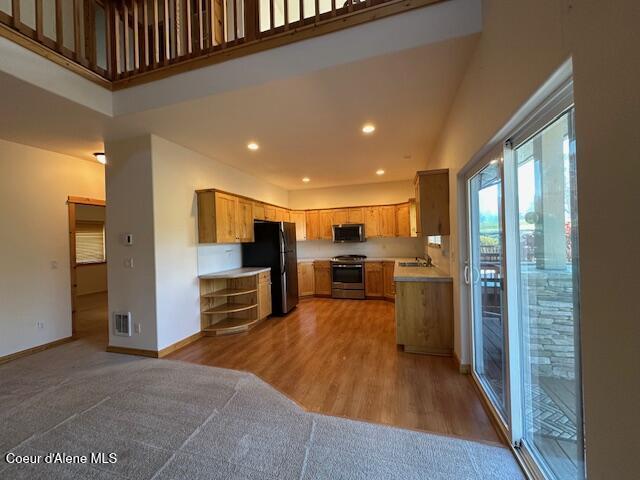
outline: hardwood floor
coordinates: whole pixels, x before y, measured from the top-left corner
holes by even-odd
[[[271,317],[246,334],[222,337],[205,337],[165,358],[252,372],[310,411],[491,442],[501,442],[468,376],[460,375],[452,358],[412,354],[399,351],[395,343],[394,305],[388,302],[372,300],[362,301],[312,298],[303,300],[293,312],[285,317]]]

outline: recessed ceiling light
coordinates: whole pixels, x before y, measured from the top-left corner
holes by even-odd
[[[376,172],[376,174],[380,176],[380,175],[384,175],[385,174],[385,170],[383,169],[378,169]]]
[[[93,154],[97,161],[102,164],[106,164],[106,157],[104,153],[102,152],[97,152]]]
[[[362,132],[366,134],[370,134],[374,132],[376,128],[373,124],[365,124],[362,128]]]
[[[250,150],[255,151],[259,149],[259,145],[255,142],[251,142],[247,144],[247,148]]]
[[[306,183],[310,182],[310,178],[308,177],[303,177],[302,180],[305,184]]]

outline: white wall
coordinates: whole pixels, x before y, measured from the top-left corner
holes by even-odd
[[[115,142],[109,142],[105,145],[108,162],[106,169],[106,251],[108,260],[109,322],[109,344],[113,346],[151,350],[157,350],[155,242],[154,231],[154,213],[151,148],[151,139],[147,136]],[[113,336],[113,312],[131,312],[134,329],[131,337]],[[123,244],[121,236],[125,233],[133,234],[134,244],[129,246]],[[133,268],[126,268],[125,261],[129,258],[133,258]],[[136,333],[135,325],[139,325],[140,333]]]
[[[335,187],[295,190],[289,192],[289,205],[291,209],[304,209],[337,208],[342,207],[398,203],[405,202],[410,198],[416,197],[412,178],[405,181],[386,182]]]
[[[311,258],[315,259],[330,258],[337,255],[356,254],[360,254],[372,258],[403,258],[424,257],[423,240],[420,238],[373,238],[361,243],[355,243],[337,244],[327,240],[321,240],[297,242],[297,255],[299,259]]]
[[[107,291],[107,263],[100,263],[98,264],[81,264],[76,266],[76,295],[84,295],[105,292]]]
[[[67,196],[80,196],[104,199],[104,169],[100,164],[0,140],[0,260],[1,269],[0,282],[0,356],[6,355],[71,336],[71,318]],[[36,321],[44,321],[44,329],[36,329]]]
[[[241,266],[240,245],[197,245],[196,189],[217,188],[284,206],[288,204],[288,192],[250,175],[155,136],[144,137],[107,143],[107,244],[110,314],[117,310],[131,311],[134,324],[141,323],[142,333],[127,337],[118,337],[110,333],[110,345],[153,350],[159,350],[200,331],[200,318],[198,274]],[[123,233],[134,233],[134,246],[123,246],[119,238]],[[124,267],[125,258],[134,258],[134,269]]]
[[[609,6],[597,0],[568,1],[541,0],[485,0],[484,5],[484,28],[481,40],[460,88],[440,141],[427,168],[447,167],[451,169],[452,232],[451,253],[456,309],[456,351],[465,363],[470,360],[469,325],[461,292],[461,259],[458,252],[463,205],[459,202],[457,173],[498,131],[518,109],[569,56],[573,58],[576,122],[580,235],[581,330],[587,474],[590,479],[635,479],[640,468],[637,452],[637,432],[640,428],[637,406],[640,402],[640,305],[635,299],[639,286],[640,256],[636,253],[640,232],[636,209],[640,202],[638,179],[640,175],[640,136],[637,131],[640,100],[638,81],[640,77],[639,31],[640,7],[635,0],[620,0]]]
[[[240,245],[213,245],[197,246],[196,189],[217,188],[283,206],[288,205],[288,195],[286,191],[245,173],[156,136],[152,137],[156,280],[158,336],[158,349],[163,348],[200,331],[200,315],[198,274],[206,273],[241,266]]]

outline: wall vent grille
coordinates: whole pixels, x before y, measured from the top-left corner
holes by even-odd
[[[115,312],[114,315],[115,335],[124,336],[131,336],[131,312]]]

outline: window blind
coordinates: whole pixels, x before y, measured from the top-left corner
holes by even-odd
[[[104,238],[104,222],[78,222],[76,225],[76,263],[93,263],[105,261]]]

